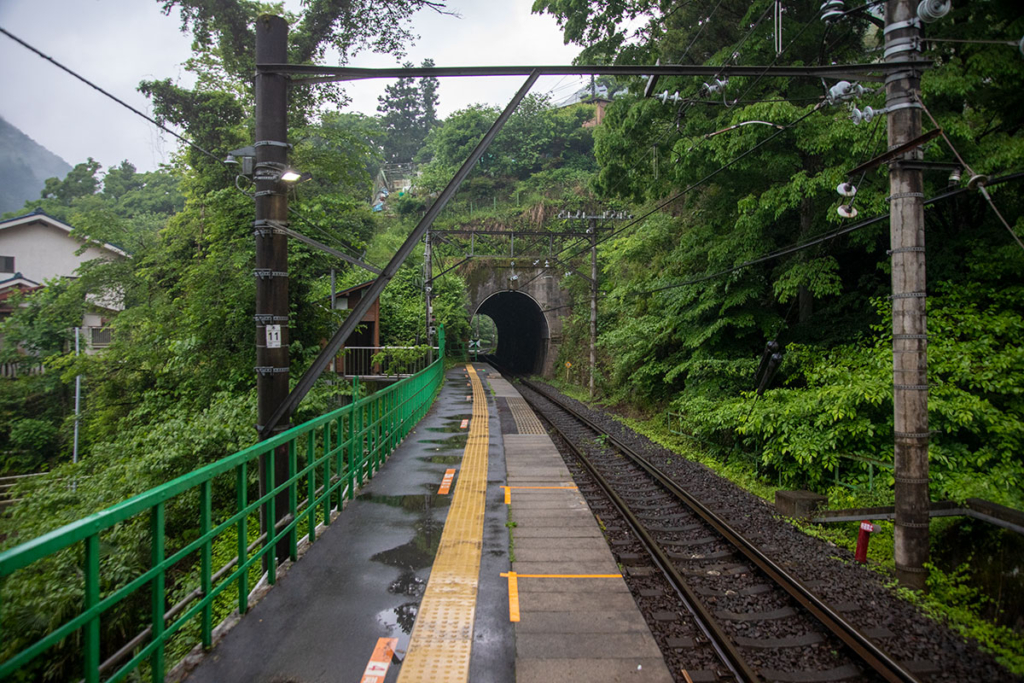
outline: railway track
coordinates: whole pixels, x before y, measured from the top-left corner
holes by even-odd
[[[592,483],[579,486],[606,527],[614,550],[627,574],[641,583],[637,592],[648,597],[674,593],[692,618],[693,626],[672,624],[671,611],[654,612],[653,626],[674,629],[676,636],[662,636],[678,663],[702,667],[703,680],[774,681],[809,683],[844,680],[910,682],[920,680],[850,623],[839,612],[856,606],[829,606],[811,592],[811,587],[785,571],[731,525],[729,519],[697,500],[636,451],[539,386],[519,378],[520,392],[586,469]],[[669,589],[643,588],[644,582],[667,582]],[[710,650],[717,662],[708,664]]]

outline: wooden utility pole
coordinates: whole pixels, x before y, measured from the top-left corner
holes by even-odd
[[[591,238],[591,265],[590,330],[589,377],[589,394],[592,399],[595,395],[596,351],[597,326],[597,306],[598,284],[597,257],[597,217],[591,217],[589,223]]]
[[[908,168],[897,160],[890,165],[894,412],[895,448],[895,561],[898,581],[901,585],[916,589],[925,589],[927,571],[924,566],[929,556],[929,526],[930,506],[928,448],[929,442],[928,412],[925,244],[922,171]],[[910,67],[902,70],[891,70],[886,79],[886,104],[888,141],[890,149],[921,136],[920,73]],[[917,0],[886,0],[885,62],[891,64],[917,59],[920,51],[920,23],[916,12]],[[903,160],[920,159],[920,150],[916,149],[904,155]]]
[[[255,81],[255,179],[256,291],[256,346],[258,410],[258,427],[260,433],[289,392],[289,322],[287,237],[277,226],[287,226],[288,214],[287,190],[280,178],[287,165],[288,153],[287,132],[287,76],[280,74],[259,73]],[[256,22],[256,64],[286,64],[288,25],[283,18],[263,15]],[[269,468],[269,454],[261,455],[259,465],[259,488],[261,497],[288,478],[288,447],[282,446],[274,451],[273,468]],[[284,492],[275,497],[273,520],[269,519],[267,504],[261,510],[261,533],[266,534],[274,523],[288,514],[288,493]],[[289,552],[287,540],[277,543],[275,554],[279,560],[287,559]],[[291,426],[284,420],[265,437],[274,436]],[[272,558],[264,554],[264,570]]]

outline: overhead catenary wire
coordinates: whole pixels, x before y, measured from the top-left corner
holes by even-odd
[[[646,147],[642,156],[629,168],[622,174],[622,178],[606,192],[610,194],[621,185],[633,170],[646,161],[663,138],[675,129],[675,123],[680,120],[690,106],[698,100],[689,97],[681,103],[672,122],[665,125],[658,137]],[[720,65],[720,69],[724,67],[739,55],[739,51],[773,8],[773,4],[769,4],[757,20],[744,35],[736,46],[732,49],[728,58]],[[701,25],[700,29],[691,41],[679,59],[680,63],[685,58],[700,34],[710,21],[721,2],[719,2]],[[630,129],[625,132],[626,136],[634,129],[638,122],[634,122]],[[721,76],[721,69],[711,79],[713,80]]]
[[[797,119],[776,131],[755,145],[692,184],[658,204],[652,209],[623,226],[596,240],[597,244],[603,243],[642,221],[701,185],[788,130],[799,124],[821,108],[821,104],[814,107]],[[568,261],[590,249],[590,244],[583,249],[578,251],[562,260]],[[566,247],[555,254],[556,258],[570,247]],[[526,282],[532,282],[536,277]]]
[[[215,155],[196,143],[186,138],[160,123],[155,119],[122,100],[43,52],[0,26],[0,32],[32,52],[89,86],[133,113],[139,116],[193,148],[218,162],[222,162],[221,158]]]
[[[804,243],[798,243],[757,258],[749,260],[732,267],[682,282],[642,291],[628,293],[629,296],[641,296],[700,283],[708,280],[715,279],[746,268],[804,250],[822,243],[864,228],[869,227],[887,219],[891,214],[886,213],[859,222],[820,236]],[[922,205],[927,206],[971,191],[969,187],[959,189],[937,195],[924,201]],[[1024,179],[1024,171],[992,179],[989,184],[999,184]]]
[[[986,188],[984,183],[978,185],[978,188],[982,195],[1005,228],[1021,248],[1024,249],[1024,242],[1016,233],[998,209]],[[966,171],[967,170],[973,176],[975,173],[968,163],[965,161],[930,111],[925,104],[921,102],[921,107],[933,124],[940,132],[941,136]],[[992,184],[991,181],[987,184]]]

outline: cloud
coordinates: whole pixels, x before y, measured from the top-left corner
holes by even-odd
[[[177,13],[164,17],[156,0],[3,0],[0,4],[0,26],[143,112],[150,113],[150,101],[135,90],[140,80],[170,78],[189,84],[192,79],[180,66],[190,55],[190,38],[180,32]],[[175,139],[5,36],[0,36],[0,82],[7,96],[0,102],[0,115],[41,144],[73,165],[91,156],[107,168],[128,159],[141,170],[154,170],[176,147]],[[422,10],[414,19],[413,29],[421,38],[409,50],[408,60],[418,64],[431,57],[438,66],[518,64],[534,65],[571,63],[577,49],[563,44],[562,35],[553,18],[530,14],[531,0],[450,0],[448,7],[462,18]],[[523,77],[448,78],[441,82],[439,112],[442,117],[476,102],[504,106],[521,84]],[[376,114],[377,100],[387,81],[364,81],[346,87],[353,100],[349,110]],[[394,66],[395,58],[365,53],[353,59],[352,66]],[[563,92],[579,79],[545,76],[534,89],[542,94],[557,83]]]

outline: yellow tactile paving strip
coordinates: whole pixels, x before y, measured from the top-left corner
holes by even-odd
[[[399,683],[454,683],[468,681],[482,545],[487,477],[489,432],[486,396],[480,379],[472,365],[467,365],[473,392],[473,408],[469,434],[455,491],[425,593],[420,605],[408,650],[398,678]]]
[[[542,435],[547,433],[533,411],[522,397],[507,397],[507,402],[514,419],[519,434],[527,434]]]

